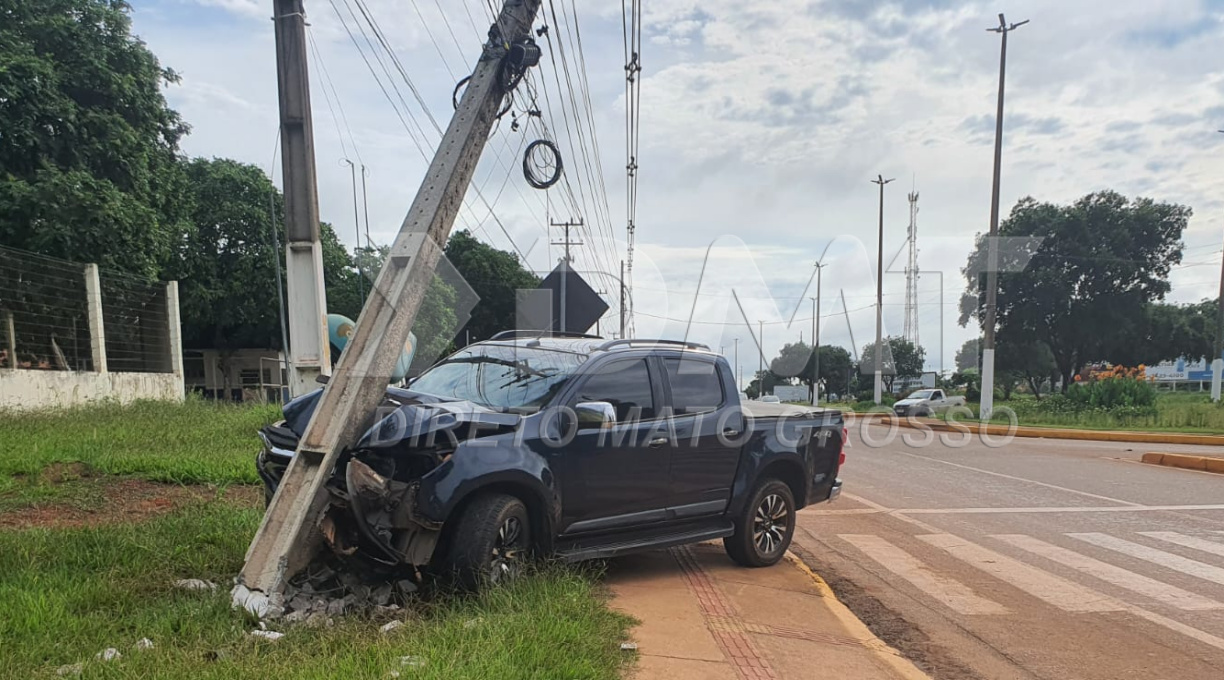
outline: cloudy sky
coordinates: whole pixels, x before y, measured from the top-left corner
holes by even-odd
[[[1224,0],[1036,0],[1001,4],[952,0],[732,2],[728,0],[643,0],[637,255],[634,275],[635,331],[641,337],[690,337],[733,352],[737,338],[745,376],[757,368],[753,333],[761,328],[766,355],[810,332],[813,264],[823,255],[821,342],[861,346],[873,337],[878,190],[871,177],[897,178],[885,192],[885,334],[900,334],[903,321],[904,257],[888,265],[905,244],[911,189],[919,197],[920,337],[931,370],[952,367],[955,350],[976,332],[955,325],[961,266],[976,234],[988,228],[999,37],[985,31],[1003,10],[1010,21],[1032,20],[1010,37],[1002,200],[1005,213],[1023,195],[1063,203],[1102,188],[1193,206],[1184,265],[1174,270],[1172,301],[1191,302],[1215,295],[1221,254],[1224,129]],[[307,0],[321,212],[350,245],[356,241],[349,159],[367,168],[370,230],[375,242],[390,242],[412,200],[438,135],[424,110],[445,128],[453,84],[470,71],[491,16],[488,0],[320,0]],[[536,26],[548,25],[557,60],[566,49],[570,78],[547,51],[533,82],[550,136],[560,144],[574,197],[531,189],[521,175],[521,148],[543,134],[537,125],[513,130],[507,114],[491,137],[459,224],[500,248],[523,252],[531,268],[545,272],[557,262],[546,224],[581,214],[587,224],[576,258],[597,289],[616,294],[613,276],[625,251],[626,178],[623,28],[619,3],[552,0]],[[280,173],[271,0],[134,0],[134,30],[182,80],[167,96],[194,129],[182,146],[191,155],[237,158]],[[404,73],[360,34],[362,7],[377,23]]]

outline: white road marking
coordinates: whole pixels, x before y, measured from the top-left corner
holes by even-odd
[[[1202,510],[1224,510],[1224,504],[1213,504],[1209,505],[1164,505],[1150,506],[1138,505],[1116,506],[1024,507],[936,508],[893,509],[890,513],[911,515],[920,514],[973,514],[1046,513],[1092,513],[1125,512],[1179,511]]]
[[[902,451],[892,451],[895,453],[920,459],[935,463],[972,471],[992,476],[1031,484],[1056,490],[1129,506],[1140,506],[1141,504],[1069,488],[1025,478],[992,471],[930,457]]]
[[[1180,633],[1217,649],[1224,650],[1224,639],[1213,635],[1201,630],[1138,607],[1133,607],[1126,610],[1130,613],[1173,631]]]
[[[933,571],[918,559],[884,539],[874,535],[839,534],[839,538],[849,543],[889,571],[910,583],[926,594],[959,613],[969,615],[994,615],[1009,613],[1005,607],[991,600],[981,597],[961,583]]]
[[[1009,535],[997,535],[993,537],[1014,546],[1107,582],[1180,609],[1198,611],[1224,608],[1224,604],[1182,589],[1115,566],[1059,546],[1042,541],[1026,535],[1013,534]]]
[[[1072,612],[1096,612],[1123,611],[1129,608],[1124,603],[1100,593],[950,534],[917,535],[917,538],[944,550],[953,556],[1009,584],[1062,610]]]
[[[1106,534],[1093,532],[1089,533],[1071,533],[1067,535],[1100,547],[1109,549],[1205,580],[1224,585],[1224,569],[1111,536]]]
[[[1151,532],[1137,532],[1142,535],[1201,551],[1224,557],[1224,544],[1174,532],[1153,531]]]

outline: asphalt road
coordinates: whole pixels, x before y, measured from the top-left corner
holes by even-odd
[[[880,635],[936,678],[1151,679],[1224,679],[1224,476],[1139,464],[1142,452],[1156,450],[1223,455],[1219,448],[1026,439],[995,448],[975,439],[960,447],[935,439],[922,447],[922,436],[900,429],[891,443],[870,447],[854,431],[842,476],[846,487],[841,500],[801,511],[795,539],[796,550],[830,582],[843,600]],[[887,428],[872,425],[865,435],[879,444],[887,438]]]

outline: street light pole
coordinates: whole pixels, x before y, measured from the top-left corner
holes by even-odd
[[[759,349],[758,394],[758,399],[764,396],[764,354],[763,331],[763,320],[758,320],[759,328],[758,337]]]
[[[983,421],[989,421],[993,412],[993,390],[996,318],[998,254],[997,243],[999,214],[1004,103],[1007,42],[1009,33],[1028,22],[1028,20],[1008,25],[1003,14],[999,13],[999,26],[986,30],[1001,34],[1001,44],[994,155],[994,166],[989,235],[985,310],[984,317],[981,398],[979,418]]]
[[[823,264],[817,261],[816,266],[817,272],[817,294],[813,299],[813,320],[812,329],[814,362],[813,391],[812,402],[813,406],[819,405],[820,372],[820,344],[819,335],[821,284]]]
[[[895,179],[885,180],[882,175],[878,175],[877,179],[870,181],[879,185],[879,221],[878,244],[877,281],[876,330],[876,340],[874,350],[874,402],[877,406],[882,403],[882,389],[883,385],[882,374],[883,364],[882,339],[882,286],[884,223],[883,219],[884,199],[884,186]]]
[[[736,367],[734,376],[735,378],[737,391],[742,390],[742,385],[740,371],[740,366],[738,352],[738,347],[739,339],[738,337],[734,339],[734,353],[735,365]]]

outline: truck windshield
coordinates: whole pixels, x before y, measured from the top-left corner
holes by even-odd
[[[920,390],[909,395],[909,399],[929,399],[933,397],[933,390]]]
[[[419,376],[409,387],[414,391],[446,399],[466,400],[490,408],[532,412],[543,406],[586,359],[584,355],[546,349],[499,345],[477,345],[456,353]]]

